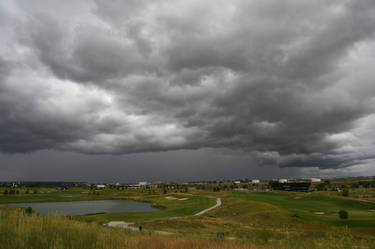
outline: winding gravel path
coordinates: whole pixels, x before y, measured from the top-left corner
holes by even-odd
[[[222,202],[221,203],[221,198],[217,198],[216,200],[216,204],[215,205],[211,207],[201,211],[195,214],[194,216],[199,216],[218,207],[221,206]]]

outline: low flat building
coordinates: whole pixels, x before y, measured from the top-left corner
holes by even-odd
[[[310,181],[308,182],[289,182],[283,183],[275,181],[274,181],[270,183],[270,187],[274,190],[292,191],[299,192],[306,192],[311,191],[311,187],[312,185]]]
[[[321,179],[317,178],[310,178],[311,182],[321,182]]]

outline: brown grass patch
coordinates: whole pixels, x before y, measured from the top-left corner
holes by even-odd
[[[261,248],[266,249],[271,249],[271,247],[260,247],[252,245],[244,245],[232,243],[213,242],[207,241],[194,240],[180,239],[173,238],[153,237],[143,237],[139,238],[138,245],[140,248],[155,249],[257,249]]]

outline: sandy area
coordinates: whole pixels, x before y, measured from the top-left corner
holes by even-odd
[[[165,199],[172,200],[180,200],[181,201],[188,200],[188,198],[180,198],[180,199],[173,197],[168,196],[166,197],[165,198]]]

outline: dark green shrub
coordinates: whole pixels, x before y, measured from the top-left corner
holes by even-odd
[[[25,213],[28,215],[30,215],[34,213],[34,209],[32,207],[28,207],[25,209]]]
[[[344,188],[342,194],[342,196],[347,197],[349,196],[349,189],[348,188]]]
[[[338,213],[340,219],[348,219],[349,215],[347,211],[345,210],[340,210]]]

